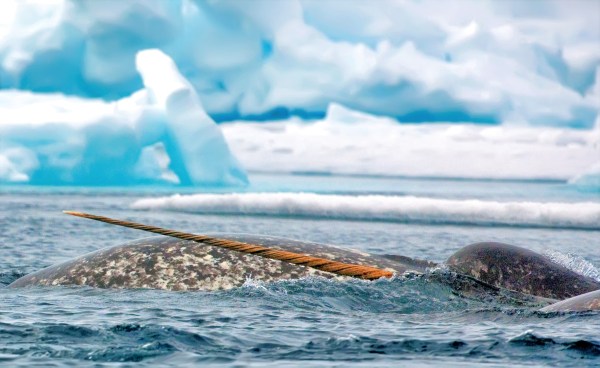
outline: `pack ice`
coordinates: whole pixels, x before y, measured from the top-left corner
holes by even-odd
[[[480,2],[457,0],[452,2],[379,0],[376,4],[362,0],[332,1],[296,0],[281,1],[193,0],[48,0],[44,1],[2,0],[0,15],[0,181],[57,184],[81,184],[178,183],[184,185],[237,185],[246,183],[246,176],[213,121],[236,121],[288,119],[267,132],[268,125],[222,127],[234,142],[230,148],[250,170],[288,171],[307,170],[363,174],[570,179],[578,187],[596,187],[600,124],[600,2],[584,0],[532,2],[518,1]],[[306,118],[332,122],[331,105],[362,113],[360,122],[351,124],[306,124]],[[389,118],[390,126],[380,129],[371,122]],[[450,156],[456,164],[474,156],[469,165],[446,165]],[[336,132],[329,140],[314,132]],[[362,130],[374,141],[363,145]]]
[[[208,113],[220,119],[254,118],[271,119],[292,115],[323,117],[330,102],[336,102],[354,110],[393,117],[405,122],[449,122],[502,123],[508,121],[534,125],[547,125],[589,128],[593,126],[600,102],[594,87],[598,85],[600,58],[600,3],[586,0],[531,2],[515,1],[485,2],[457,1],[440,3],[436,0],[412,1],[381,0],[374,4],[362,0],[334,1],[294,0],[285,1],[129,0],[77,1],[67,0],[27,1],[3,0],[0,19],[0,88],[14,88],[39,92],[60,92],[73,95],[114,100],[130,95],[143,86],[135,65],[135,55],[140,49],[157,48],[170,55],[197,91]]]

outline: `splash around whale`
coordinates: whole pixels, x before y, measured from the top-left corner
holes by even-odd
[[[600,283],[594,279],[581,275],[553,262],[544,256],[523,248],[501,243],[478,243],[464,247],[451,256],[444,265],[397,255],[372,255],[360,251],[322,244],[268,236],[241,234],[211,234],[216,238],[254,244],[352,264],[367,265],[392,272],[397,275],[418,275],[447,285],[457,294],[478,299],[497,300],[514,304],[541,307],[543,312],[600,310]],[[342,280],[349,278],[307,267],[242,253],[192,241],[160,236],[146,238],[96,251],[24,276],[12,283],[9,287],[79,285],[103,288],[146,288],[181,291],[229,289],[243,285],[249,277],[257,281],[269,282],[317,276]]]

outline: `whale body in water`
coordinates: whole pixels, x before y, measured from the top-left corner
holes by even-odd
[[[263,282],[318,276],[343,280],[349,278],[302,266],[233,251],[192,241],[161,236],[146,238],[99,250],[27,275],[13,282],[9,287],[66,285],[83,285],[102,288],[148,288],[170,290],[211,290],[228,289],[241,286],[249,278]],[[353,264],[366,265],[389,271],[399,275],[408,274],[423,275],[436,281],[444,283],[461,295],[482,298],[499,299],[518,304],[545,306],[547,311],[564,310],[549,304],[591,292],[584,303],[592,309],[600,309],[600,293],[592,293],[600,288],[600,282],[576,273],[539,254],[523,248],[501,243],[478,243],[464,247],[451,256],[445,265],[398,255],[374,255],[355,250],[317,243],[267,236],[243,234],[212,234],[213,237],[269,247]],[[576,300],[569,305],[570,310],[584,310],[585,306]],[[437,268],[444,268],[452,272],[452,277],[448,277],[448,272],[429,272]]]
[[[502,243],[488,242],[468,245],[455,252],[445,263],[456,272],[472,276],[482,281],[496,286],[518,291],[529,294],[560,300],[569,298],[595,290],[600,289],[600,283],[596,280],[577,273],[555,262],[543,255],[524,248]]]
[[[567,299],[553,304],[545,307],[540,310],[543,312],[576,312],[589,311],[600,310],[600,290],[596,290],[590,292]]]
[[[25,276],[13,282],[10,286],[43,285],[85,285],[104,288],[147,288],[173,290],[211,290],[228,289],[241,286],[250,277],[255,280],[264,281],[295,279],[311,276],[344,278],[329,273],[280,261],[237,252],[205,244],[167,237],[151,237],[112,247],[99,250]],[[424,272],[426,268],[436,266],[431,262],[413,260],[407,257],[400,259],[389,259],[384,256],[377,256],[354,250],[340,248],[322,244],[275,237],[243,234],[210,234],[218,238],[265,246],[349,263],[370,265],[400,274],[410,270]]]

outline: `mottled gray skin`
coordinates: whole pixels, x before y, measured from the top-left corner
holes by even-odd
[[[478,243],[467,246],[456,252],[448,259],[447,263],[451,270],[472,276],[482,281],[495,286],[532,295],[560,300],[572,297],[600,289],[600,283],[593,279],[576,273],[542,255],[526,249],[507,244],[491,243]]]
[[[546,312],[569,312],[592,311],[596,311],[600,310],[600,290],[596,290],[585,294],[576,296],[553,304],[543,308],[539,311]]]
[[[13,282],[10,287],[65,285],[83,285],[102,288],[145,288],[169,290],[203,290],[207,291],[233,288],[243,285],[248,278],[265,282],[316,276],[345,280],[349,279],[313,269],[228,250],[203,244],[166,237],[151,237],[96,251],[25,276]],[[515,305],[544,306],[557,301],[537,297],[493,286],[472,277],[445,271],[428,273],[426,270],[440,266],[435,263],[397,255],[371,255],[357,250],[345,249],[317,243],[297,241],[283,238],[241,234],[212,234],[216,237],[245,242],[349,263],[373,266],[391,271],[399,275],[410,273],[447,286],[457,295],[484,301],[509,303]]]
[[[310,268],[228,250],[208,245],[166,237],[151,237],[96,251],[66,262],[46,268],[18,279],[8,286],[17,287],[33,285],[84,285],[103,288],[146,288],[172,290],[211,290],[228,289],[240,286],[249,278],[264,281],[295,279],[313,275],[317,276],[342,278]],[[405,257],[398,259],[390,259],[385,256],[374,256],[356,250],[339,248],[322,244],[265,236],[238,234],[212,234],[217,237],[301,253],[342,262],[373,266],[401,274],[407,271],[424,272],[427,267],[434,267],[435,263],[415,260]]]

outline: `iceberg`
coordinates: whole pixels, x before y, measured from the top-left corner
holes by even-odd
[[[180,75],[174,62],[165,54],[158,49],[140,51],[137,56],[136,62],[152,107],[157,106],[165,113],[166,123],[163,139],[169,157],[175,158],[172,167],[176,174],[183,184],[209,184],[216,185],[223,183],[240,185],[247,184],[247,178],[245,172],[231,153],[223,135],[221,131],[205,111],[194,89],[187,80]],[[149,130],[144,127],[137,130],[142,131]]]
[[[513,179],[570,179],[575,187],[597,186],[595,166],[598,162],[600,107],[600,28],[600,3],[585,0],[533,2],[409,1],[381,0],[374,4],[359,0],[325,2],[312,0],[271,1],[203,0],[67,0],[29,1],[4,0],[0,14],[0,182],[66,185],[105,185],[148,184],[234,186],[247,184],[246,170],[278,172],[318,172],[338,174]]]
[[[0,90],[0,182],[61,185],[92,185],[167,184],[217,186],[230,185],[244,185],[248,182],[245,172],[231,153],[220,129],[204,110],[195,91],[179,73],[174,63],[167,55],[157,50],[147,50],[137,55],[137,66],[145,87],[129,96],[110,103],[103,100],[53,94],[43,94],[12,90]]]
[[[329,103],[336,102],[353,109],[394,118],[402,122],[470,122],[482,124],[517,123],[527,125],[591,128],[600,108],[597,91],[600,61],[600,10],[597,2],[587,0],[532,2],[478,2],[455,1],[442,4],[437,0],[409,1],[380,0],[376,5],[359,0],[325,2],[310,0],[268,1],[140,0],[122,1],[116,0],[94,1],[53,0],[44,2],[6,0],[0,22],[0,88],[57,93],[114,101],[127,96],[142,88],[143,83],[136,69],[136,52],[151,48],[159,49],[171,57],[197,92],[208,114],[219,120],[286,118],[290,116],[323,118]]]
[[[569,183],[580,190],[583,191],[600,194],[600,159],[599,157],[598,161],[589,168],[583,172],[575,176],[569,180]],[[600,157],[600,151],[598,156]]]

